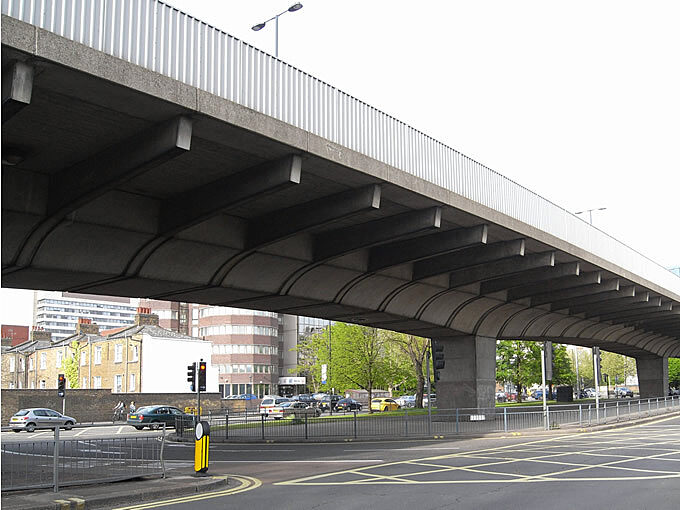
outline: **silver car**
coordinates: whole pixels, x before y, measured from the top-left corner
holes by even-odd
[[[56,411],[45,408],[30,408],[23,409],[14,414],[10,420],[9,426],[15,432],[19,432],[24,429],[28,432],[32,432],[37,429],[53,429],[57,426],[69,430],[76,424],[75,418],[63,415]]]

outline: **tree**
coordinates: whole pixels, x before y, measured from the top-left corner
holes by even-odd
[[[340,388],[357,387],[367,391],[369,402],[371,401],[373,389],[386,386],[391,367],[385,354],[386,348],[387,336],[375,328],[364,327],[345,323],[335,323],[331,328],[333,340],[332,365],[334,385]]]
[[[64,361],[64,374],[69,383],[70,388],[79,388],[79,365],[81,346],[77,340],[73,340],[69,347],[69,354]]]
[[[668,362],[669,376],[669,382],[670,386],[676,388],[680,388],[680,358],[669,358]]]
[[[327,361],[329,348],[328,332],[325,329],[323,333],[314,334],[299,342],[295,348],[298,353],[298,364],[290,372],[306,376],[308,386],[312,389],[313,392],[318,392],[321,388],[321,378],[322,372],[321,365]]]
[[[521,341],[497,340],[496,357],[496,380],[501,383],[509,381],[516,387],[518,401],[521,401],[522,390],[534,383],[541,381],[541,347],[540,343],[529,341]]]
[[[415,385],[410,387],[415,387],[416,391],[416,402],[415,406],[418,408],[423,408],[423,397],[425,389],[426,354],[429,348],[429,340],[421,337],[388,331],[387,333],[389,342],[393,344],[402,355],[407,357],[410,364],[410,375],[415,377]]]
[[[627,377],[636,374],[636,365],[634,359],[615,353],[603,351],[601,353],[601,363],[602,373],[608,374],[609,382],[613,385],[619,384],[624,385]]]

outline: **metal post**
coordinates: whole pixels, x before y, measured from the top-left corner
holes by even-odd
[[[593,357],[593,361],[594,377],[596,393],[596,403],[595,401],[596,409],[596,416],[597,424],[599,424],[599,349],[594,348],[592,349]]]
[[[458,435],[459,431],[459,410],[460,409],[456,408],[456,432]]]
[[[226,439],[229,439],[229,413],[227,412],[225,416],[225,431]]]
[[[356,440],[357,436],[357,412],[355,409],[354,414],[354,437]],[[369,404],[370,406],[370,403]]]
[[[617,399],[616,404],[616,414],[617,422],[618,422],[620,417],[619,410],[619,402]]]
[[[405,409],[404,419],[405,425],[405,437],[408,437],[408,411],[409,410]]]
[[[428,435],[431,435],[432,431],[431,408],[431,392],[430,369],[430,350],[427,350],[426,355],[426,367],[427,385],[428,407]]]
[[[53,461],[53,477],[54,493],[59,492],[59,429],[58,425],[54,429],[54,447],[53,452],[54,456]]]
[[[582,404],[579,404],[579,426],[582,426]]]
[[[265,416],[263,413],[261,416],[261,432],[262,440],[266,439],[265,438]]]
[[[62,396],[62,415],[65,415],[65,394],[63,398]]]
[[[545,343],[543,343],[541,349],[541,358],[542,392],[543,402],[544,424],[544,429],[548,430],[547,402],[546,389],[546,377],[545,354]]]
[[[309,414],[305,413],[305,439],[308,439],[308,415]]]
[[[507,407],[505,407],[504,410],[504,432],[508,432],[508,428],[507,413]]]
[[[279,24],[279,18],[278,14],[275,18],[275,57],[279,58],[278,57],[278,44]]]

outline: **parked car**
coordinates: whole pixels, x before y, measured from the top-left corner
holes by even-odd
[[[614,391],[616,397],[618,398],[622,398],[626,397],[633,398],[634,395],[632,390],[626,387],[616,387]]]
[[[260,414],[265,415],[269,415],[273,412],[271,410],[275,407],[285,402],[291,401],[287,397],[270,396],[264,396],[260,404],[259,409]]]
[[[506,402],[507,400],[507,396],[505,392],[499,391],[495,394],[496,401],[501,402]]]
[[[361,411],[362,407],[361,403],[351,398],[345,398],[338,401],[336,405],[336,409],[338,412],[343,411],[343,412],[350,411]]]
[[[302,418],[306,416],[309,417],[318,417],[321,415],[321,411],[318,407],[313,407],[304,402],[298,401],[283,402],[279,407],[281,408],[281,416],[276,417],[278,413],[273,412],[272,416],[276,419],[285,418]]]
[[[176,418],[180,417],[189,416],[176,407],[165,405],[153,405],[151,406],[145,406],[138,409],[133,413],[128,414],[127,420],[127,424],[132,426],[138,430],[142,430],[146,426],[154,430],[159,429],[164,422],[167,427],[174,427]]]
[[[291,400],[308,403],[308,404],[312,405],[313,404],[315,405],[317,401],[316,400],[313,395],[309,394],[300,394],[298,395],[294,395],[291,399]]]
[[[593,398],[596,396],[596,392],[595,388],[588,388],[584,389],[584,391],[586,398]]]
[[[398,410],[400,407],[396,401],[391,398],[375,398],[371,400],[370,409],[374,411],[389,411]]]
[[[507,392],[506,395],[506,401],[511,401],[516,402],[518,399],[518,394],[515,392]],[[525,397],[525,395],[522,396]]]
[[[259,398],[256,395],[252,394],[241,394],[239,395],[238,395],[237,399],[242,400],[255,400]]]
[[[325,395],[319,403],[319,408],[322,412],[329,411],[332,405],[333,412],[337,410],[337,403],[344,398],[342,395]]]
[[[75,418],[69,417],[51,409],[43,408],[29,408],[20,410],[11,417],[9,424],[10,428],[15,432],[19,432],[24,429],[28,432],[32,432],[37,429],[53,429],[57,426],[69,430],[76,424]]]
[[[542,400],[543,398],[543,389],[539,389],[534,391],[531,395],[533,399],[538,400]],[[554,396],[552,395],[548,392],[546,395],[546,400],[550,400],[554,399]]]
[[[414,407],[416,399],[415,395],[403,395],[399,397],[394,400],[403,408],[408,407]]]
[[[435,406],[436,404],[436,394],[433,393],[428,396],[426,393],[423,397],[423,406],[427,406],[429,401],[431,400],[431,406]]]

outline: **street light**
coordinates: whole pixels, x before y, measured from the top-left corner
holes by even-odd
[[[299,10],[304,6],[299,2],[294,4],[284,11],[261,23],[255,25],[250,28],[254,31],[259,31],[264,28],[266,24],[270,21],[275,20],[275,57],[279,58],[278,57],[278,18],[287,12],[294,12]]]
[[[589,214],[589,224],[593,225],[592,224],[592,212],[595,211],[600,211],[608,209],[605,207],[601,207],[603,208],[598,208],[588,209],[583,211],[575,212],[576,215],[587,213]]]

